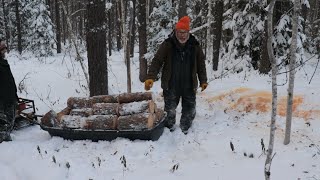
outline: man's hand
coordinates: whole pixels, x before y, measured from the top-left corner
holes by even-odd
[[[149,88],[152,88],[154,80],[150,79],[146,79],[148,80],[145,80],[145,90],[147,91],[151,89]]]
[[[201,83],[200,88],[201,86],[201,92],[205,90],[207,88],[208,84],[209,83]]]

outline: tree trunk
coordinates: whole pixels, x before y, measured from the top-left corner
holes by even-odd
[[[8,49],[8,53],[9,52],[11,48],[10,47],[9,41],[10,39],[10,32],[8,26],[8,11],[6,7],[7,7],[5,3],[5,0],[2,0],[2,4],[4,19],[5,33],[5,37]]]
[[[211,23],[213,20],[212,15],[213,17],[212,12],[212,2],[211,0],[207,0],[208,7],[208,11],[206,20],[208,25],[206,31],[206,48],[213,47],[211,46],[212,44],[212,33],[211,33],[213,29],[212,28]],[[210,56],[206,53],[206,59],[210,58],[207,56]],[[210,52],[209,51],[209,49],[206,49],[206,52]]]
[[[131,70],[130,53],[130,45],[128,39],[128,34],[126,26],[125,8],[125,4],[124,0],[121,0],[121,7],[122,31],[122,37],[123,43],[124,55],[127,68],[127,93],[131,93]]]
[[[90,77],[89,84],[90,96],[103,95],[108,95],[108,78],[106,48],[106,31],[105,24],[106,20],[105,5],[106,5],[105,0],[90,0],[87,6],[87,14],[88,18],[87,27],[87,42],[89,74],[89,79]]]
[[[22,37],[21,24],[20,15],[19,4],[19,0],[15,0],[15,9],[16,13],[15,11],[16,17],[17,33],[18,40],[17,38],[18,44],[18,51],[21,55],[22,53]]]
[[[212,61],[213,65],[213,70],[218,70],[219,57],[219,53],[222,35],[222,24],[223,20],[224,4],[223,0],[218,0],[220,1],[214,1],[213,12],[214,22],[211,27],[212,27],[213,31],[213,53]]]
[[[69,42],[74,45],[74,47],[76,51],[76,60],[79,61],[80,64],[84,74],[87,84],[88,88],[90,86],[89,83],[89,78],[84,64],[84,60],[80,53],[80,52],[76,38],[72,30],[72,24],[70,18],[68,16],[68,11],[66,7],[65,6],[61,0],[60,2],[61,6],[65,15],[66,24],[68,28],[70,31],[70,40]],[[89,52],[88,53],[89,55]]]
[[[147,22],[146,5],[146,1],[144,0],[139,0],[138,15],[138,24],[139,42],[139,79],[142,83],[143,82],[146,80],[147,70],[147,61],[144,56],[147,52],[147,28],[146,30]]]
[[[136,31],[136,27],[135,23],[136,24],[135,20],[136,16],[136,0],[132,0],[133,6],[132,13],[132,17],[130,21],[131,22],[130,41],[130,57],[134,57],[134,51],[135,39]]]
[[[269,40],[268,33],[268,29],[269,29],[268,25],[268,21],[266,19],[265,24],[265,30],[262,36],[264,36],[261,39],[261,50],[260,60],[258,68],[259,68],[259,72],[263,74],[267,74],[269,73],[271,69],[271,65],[268,54],[268,38]],[[273,28],[272,26],[271,28]]]
[[[121,33],[121,6],[119,2],[118,1],[115,3],[116,5],[116,30],[117,28],[116,33],[116,39],[117,45],[117,49],[119,52],[122,46],[121,41],[122,34]]]
[[[180,0],[179,3],[178,15],[179,19],[182,17],[187,15],[187,9],[186,0]]]
[[[271,62],[272,70],[272,110],[271,114],[270,131],[270,136],[269,143],[265,165],[264,171],[265,177],[266,180],[270,180],[270,176],[271,172],[270,171],[271,167],[273,150],[274,144],[274,139],[275,135],[276,125],[277,103],[277,62],[274,55],[273,50],[272,44],[273,32],[273,28],[272,30],[273,24],[273,11],[276,0],[272,0],[269,5],[268,14],[268,28],[268,50],[269,58]]]
[[[56,21],[55,20],[56,24],[56,37],[57,53],[61,53],[61,30],[60,23],[61,25],[60,20],[60,15],[59,0],[55,0],[55,11],[56,19],[55,17]]]
[[[112,24],[114,23],[112,23],[113,19],[111,15],[111,12],[113,12],[112,9],[109,9],[108,12],[107,17],[108,15],[108,44],[109,56],[113,55],[112,54],[112,46],[113,48],[112,43],[112,36],[113,28]]]
[[[292,119],[293,99],[293,92],[294,86],[295,72],[296,58],[297,46],[298,30],[299,20],[300,4],[300,0],[295,0],[294,5],[293,15],[292,22],[292,37],[290,51],[289,78],[289,82],[287,100],[286,122],[285,136],[284,143],[286,145],[290,143],[291,125]]]
[[[63,25],[62,30],[63,36],[63,40],[64,46],[66,43],[66,39],[67,27],[66,23],[67,25],[66,21],[66,17],[65,13],[62,13],[62,27]]]

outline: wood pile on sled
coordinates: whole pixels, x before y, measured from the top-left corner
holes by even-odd
[[[45,114],[41,120],[41,124],[48,127],[58,127],[64,129],[74,129],[97,130],[125,130],[138,131],[149,130],[155,127],[164,117],[164,111],[157,108],[156,104],[153,99],[152,93],[148,92],[140,92],[136,93],[125,93],[117,95],[104,95],[89,97],[70,97],[67,101],[67,107],[60,112],[57,113],[52,110]]]

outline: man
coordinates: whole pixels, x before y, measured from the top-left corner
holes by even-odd
[[[208,84],[207,82],[207,78],[205,62],[205,57],[199,43],[194,36],[190,34],[190,19],[188,16],[184,16],[177,23],[173,32],[160,46],[152,61],[151,65],[148,72],[147,79],[145,82],[145,90],[149,90],[153,86],[153,82],[155,81],[160,70],[162,68],[161,86],[163,90],[164,100],[165,105],[164,109],[167,113],[166,121],[166,125],[172,132],[175,128],[176,116],[176,109],[181,97],[182,99],[182,115],[180,121],[180,127],[183,133],[187,134],[189,129],[196,114],[196,90],[198,86],[198,79],[200,83],[201,91],[205,90]]]
[[[17,89],[16,87],[14,78],[7,60],[5,58],[5,54],[7,51],[7,47],[4,41],[0,40],[0,95],[0,143],[3,141],[11,141],[11,139],[10,134],[13,129],[14,122],[15,118],[15,113],[16,105],[18,100],[17,93]]]

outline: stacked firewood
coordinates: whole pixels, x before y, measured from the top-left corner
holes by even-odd
[[[75,129],[102,130],[140,130],[151,129],[157,125],[161,121],[164,116],[163,110],[157,108],[157,107],[150,92],[139,92],[137,93],[125,93],[117,95],[103,95],[90,97],[86,98],[82,97],[70,97],[67,102],[67,107],[60,112],[57,113],[52,110],[45,114],[41,121],[42,124],[48,127],[57,127]]]

